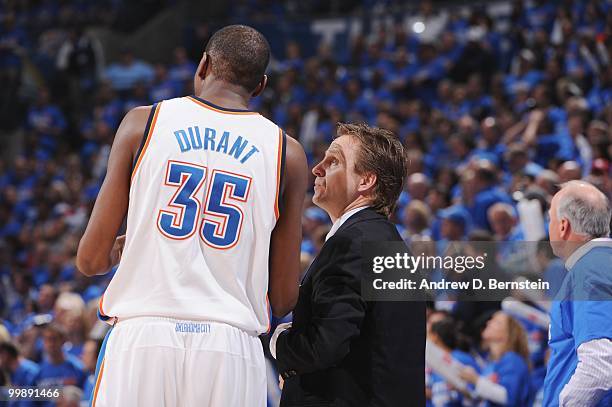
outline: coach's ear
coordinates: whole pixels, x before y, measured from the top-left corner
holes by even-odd
[[[377,181],[377,177],[375,173],[371,172],[364,173],[366,174],[360,176],[360,180],[357,189],[358,187],[358,192],[363,193],[365,193],[371,190],[375,187]]]
[[[251,95],[252,97],[256,97],[260,95],[266,87],[268,79],[267,75],[264,75],[259,83]]]

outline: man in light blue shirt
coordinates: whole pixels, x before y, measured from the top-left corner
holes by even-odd
[[[544,385],[544,407],[582,406],[612,406],[612,239],[608,238],[610,232],[611,208],[608,198],[592,185],[582,181],[569,181],[553,198],[550,209],[550,222],[549,226],[551,246],[555,255],[564,260],[568,272],[551,308],[551,320],[549,338],[551,353]]]

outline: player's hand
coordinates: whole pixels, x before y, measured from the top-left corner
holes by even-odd
[[[459,375],[462,379],[470,383],[471,383],[475,384],[478,380],[479,376],[475,369],[470,366],[467,366],[460,370]]]
[[[118,264],[121,258],[121,257],[125,243],[126,235],[121,235],[116,238],[112,249],[111,250],[110,256],[111,262],[111,267],[112,267]]]
[[[279,375],[279,386],[280,390],[283,390],[284,385],[284,381],[282,377],[282,376]]]

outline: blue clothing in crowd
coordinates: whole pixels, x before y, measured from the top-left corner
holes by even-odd
[[[493,205],[500,202],[504,203],[513,204],[512,200],[507,193],[496,187],[492,186],[482,190],[476,194],[473,205],[467,208],[471,216],[474,228],[482,229],[491,231],[491,228],[488,219],[487,210]]]
[[[443,377],[432,371],[431,378],[431,389],[432,393],[430,406],[435,407],[463,407],[465,398],[462,393],[455,389],[449,384],[448,384]],[[474,358],[470,354],[457,350],[451,351],[451,356],[462,364],[471,367],[478,372],[480,369]]]
[[[503,386],[507,392],[507,403],[503,406],[510,407],[523,407],[527,406],[530,398],[530,392],[529,368],[526,361],[518,354],[510,351],[505,353],[499,360],[489,363],[482,371],[481,375],[490,380]],[[483,405],[486,407],[494,407],[501,405],[488,401]]]

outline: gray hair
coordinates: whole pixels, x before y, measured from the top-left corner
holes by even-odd
[[[590,199],[588,195],[573,193],[573,191],[568,191],[560,197],[557,212],[558,219],[567,219],[575,233],[589,236],[590,238],[607,237],[610,235],[610,223],[612,216],[612,209],[609,201],[605,194],[593,187],[598,195],[598,199]],[[591,185],[583,181],[570,181],[562,184],[561,189],[564,189],[569,186]]]
[[[500,202],[493,204],[487,211],[487,216],[491,216],[492,213],[496,211],[502,211],[512,218],[516,218],[516,214],[515,210],[512,205],[508,204],[504,202]]]

